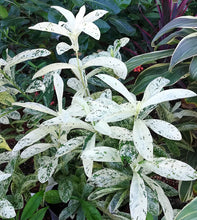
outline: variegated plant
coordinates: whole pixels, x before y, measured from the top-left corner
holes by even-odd
[[[150,114],[161,103],[178,99],[196,96],[195,92],[185,89],[163,89],[171,81],[162,77],[158,77],[149,83],[145,90],[141,101],[137,101],[136,97],[120,82],[127,77],[127,68],[118,50],[128,42],[127,37],[115,41],[113,46],[108,47],[108,50],[79,59],[79,48],[78,38],[82,31],[99,41],[100,33],[98,28],[93,22],[106,14],[106,10],[96,10],[85,15],[85,6],[80,7],[76,17],[69,11],[59,6],[52,6],[66,18],[67,22],[61,21],[57,24],[49,22],[38,23],[29,29],[51,32],[68,37],[72,41],[70,45],[64,42],[58,43],[56,47],[57,53],[61,54],[71,49],[75,52],[77,58],[70,59],[68,63],[56,63],[48,65],[36,72],[33,79],[46,75],[52,77],[57,99],[57,111],[53,110],[39,103],[33,102],[15,102],[13,105],[35,110],[48,115],[49,119],[44,121],[33,130],[20,139],[11,152],[16,155],[20,152],[20,158],[25,159],[35,156],[37,167],[36,174],[40,183],[54,183],[55,176],[59,170],[74,158],[78,158],[83,166],[84,172],[88,179],[88,184],[100,187],[89,195],[89,200],[95,200],[105,195],[116,192],[107,209],[101,200],[96,203],[97,207],[113,219],[122,219],[145,220],[148,212],[149,202],[148,196],[155,193],[154,197],[161,205],[166,219],[173,220],[173,211],[168,199],[159,183],[149,177],[153,173],[168,178],[187,181],[197,179],[197,172],[187,164],[171,158],[159,157],[154,154],[154,141],[149,128],[162,137],[172,140],[181,140],[181,133],[173,124],[159,119],[153,119]],[[26,51],[8,60],[0,60],[0,65],[5,66],[2,73],[6,80],[12,77],[12,67],[18,63],[26,60],[48,55],[49,51],[42,49]],[[60,74],[63,69],[70,69],[76,77],[68,80],[67,85],[76,91],[70,106],[63,107],[64,82]],[[89,90],[88,82],[92,76],[106,84],[121,95],[118,102],[110,89],[94,93]],[[45,84],[41,81],[33,81],[26,92],[35,92],[35,87],[44,90]],[[130,215],[119,212],[119,208],[128,196],[129,197]],[[1,172],[0,181],[9,178],[11,174]],[[114,147],[106,145],[105,140],[116,140]],[[4,212],[6,207],[10,207],[8,201],[2,198]],[[111,163],[126,169],[126,171],[114,169]],[[95,173],[94,164],[102,162],[103,169],[98,165]],[[73,189],[68,192],[69,196],[64,201],[68,202],[72,194]],[[128,184],[126,189],[121,185],[124,181]],[[72,135],[73,130],[78,131],[77,135]],[[91,66],[91,72],[86,71]],[[123,126],[126,120],[128,126]],[[14,213],[11,207],[11,211],[13,217]],[[79,133],[83,128],[83,132]]]

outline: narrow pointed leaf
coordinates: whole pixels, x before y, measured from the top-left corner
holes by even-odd
[[[164,177],[172,179],[185,181],[189,181],[197,179],[197,171],[195,171],[192,167],[185,163],[178,160],[165,158],[163,157],[159,157],[161,158],[154,158],[152,162],[146,161],[143,163],[143,167],[155,173]]]
[[[127,90],[127,89],[120,81],[113,77],[105,74],[98,74],[100,75],[95,75],[99,78],[114,89],[115,90],[121,94],[134,106],[136,105],[136,97],[131,93]]]
[[[97,20],[103,16],[107,13],[109,12],[105,10],[95,10],[87,14],[84,18],[85,21],[88,22],[93,22]]]
[[[129,203],[130,211],[131,218],[137,220],[146,220],[147,210],[147,193],[146,191],[144,182],[137,172],[134,172],[130,188],[130,199]]]
[[[43,143],[37,143],[39,144],[35,144],[27,148],[22,152],[20,156],[22,157],[20,158],[28,158],[40,153],[43,152],[52,147],[54,147],[54,145],[53,144]]]
[[[192,97],[196,96],[197,94],[189,90],[185,89],[170,89],[168,90],[162,91],[153,96],[142,104],[142,108],[144,108],[150,105],[158,104],[163,102],[168,101],[179,99],[185,98]]]
[[[145,122],[139,119],[138,119],[134,121],[133,134],[133,138],[134,144],[136,148],[142,157],[149,161],[151,161],[153,158],[153,142],[151,134],[149,130],[145,124]]]
[[[109,147],[101,146],[99,146],[92,149],[86,150],[83,154],[82,159],[85,160],[86,158],[94,161],[101,162],[121,162],[121,159],[119,155],[119,151],[113,148]]]
[[[131,177],[119,171],[117,171],[112,169],[104,168],[106,169],[102,169],[92,174],[92,177],[88,179],[88,181],[91,185],[95,185],[99,187],[109,187],[114,186],[126,180],[129,180],[130,178]]]
[[[43,31],[50,32],[58,34],[65,36],[69,36],[70,32],[65,28],[57,24],[49,22],[43,22],[39,23],[33,26],[29,27],[29,29]]]
[[[182,138],[180,131],[173,125],[165,121],[156,119],[147,119],[146,121],[145,119],[145,124],[150,128],[156,133],[166,138],[173,140],[181,140]]]
[[[191,62],[189,70],[190,70],[191,77],[195,80],[197,80],[197,56],[193,57],[193,58]]]
[[[123,189],[118,187],[114,187],[112,188],[106,188],[97,190],[93,192],[88,196],[88,200],[95,200],[111,193],[114,193],[115,191],[119,191]]]
[[[114,73],[120,78],[125,79],[127,75],[127,68],[125,64],[120,60],[112,57],[98,57],[93,59],[92,59],[88,61],[84,64],[83,68],[86,68],[92,66],[101,66],[113,69]]]
[[[160,186],[154,181],[148,177],[144,175],[143,174],[143,178],[146,182],[151,188],[152,190],[156,191],[158,198],[159,201],[163,210],[165,216],[167,220],[173,220],[173,216],[174,216],[172,207],[169,201],[169,200]]]
[[[58,157],[60,157],[67,153],[72,151],[73,150],[77,148],[81,145],[83,144],[85,137],[83,136],[78,136],[80,137],[73,138],[69,140],[64,144],[66,145],[61,146],[57,151],[55,156]]]
[[[182,61],[186,60],[187,59],[197,55],[196,49],[197,45],[197,33],[195,32],[185,37],[180,41],[175,50],[172,56],[170,63],[169,70],[172,70],[173,67]]]
[[[38,77],[40,77],[50,72],[58,70],[67,69],[75,69],[77,68],[73,65],[65,63],[53,63],[55,64],[50,64],[44,67],[34,74],[36,75],[33,76],[33,80],[34,79]]]
[[[93,160],[91,159],[84,159],[86,160],[82,160],[83,165],[85,174],[86,174],[88,178],[91,178],[92,174],[93,166]]]
[[[41,104],[32,102],[27,102],[23,103],[17,102],[13,102],[15,103],[11,103],[14,105],[19,106],[26,108],[32,109],[38,111],[48,114],[55,116],[57,116],[57,113],[49,108]]]
[[[55,74],[53,75],[55,90],[56,94],[58,103],[58,111],[61,112],[62,112],[62,106],[63,96],[64,84],[62,79],[59,74]]]

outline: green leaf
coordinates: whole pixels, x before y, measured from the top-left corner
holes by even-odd
[[[168,65],[170,64],[157,64],[148,68],[142,72],[140,74],[135,82],[134,87],[131,91],[135,94],[139,94],[143,92],[148,84],[154,79],[158,77],[163,77],[170,80],[169,86],[172,85],[178,81],[188,73],[188,64],[181,64],[176,67],[170,73],[168,70]]]
[[[128,36],[133,36],[135,34],[136,30],[135,28],[128,23],[126,19],[117,17],[110,17],[109,22],[116,27],[116,28],[119,32],[124,34]]]
[[[115,0],[107,0],[109,1],[101,0],[85,0],[85,2],[86,2],[94,9],[103,9],[108,11],[113,14],[118,14],[121,10],[118,6],[114,1]]]
[[[194,198],[191,202],[184,207],[177,215],[175,218],[175,220],[195,220],[197,215],[197,208],[196,210],[197,202],[197,198]]]
[[[88,220],[102,220],[102,219],[100,212],[96,209],[97,208],[90,203],[90,202],[82,200],[80,200],[81,205],[84,213],[87,219]]]
[[[62,210],[59,216],[59,220],[65,220],[67,219],[74,214],[74,212],[78,209],[79,205],[80,205],[78,200],[70,200],[67,207]]]
[[[152,45],[154,48],[155,44],[155,41],[159,39],[160,37],[166,33],[170,32],[172,29],[177,28],[197,28],[197,18],[192,16],[182,16],[180,17],[179,17],[173,20],[163,27],[156,35],[152,41]]]
[[[145,64],[154,63],[155,63],[156,60],[171,56],[174,50],[175,49],[167,49],[169,50],[156,51],[144,54],[143,54],[136,56],[133,57],[126,62],[126,65],[129,73],[131,71],[138,66]]]
[[[98,27],[100,30],[102,34],[107,32],[110,28],[110,25],[105,21],[101,19],[99,19],[94,22]]]
[[[43,208],[37,211],[29,220],[43,220],[44,216],[45,216],[46,212],[48,209],[48,207],[44,207],[46,208]]]
[[[193,57],[193,58],[190,65],[190,69],[188,70],[190,70],[190,74],[193,79],[196,80],[197,80],[197,56],[195,57]]]
[[[8,13],[6,8],[1,5],[0,6],[0,18],[4,19],[4,18],[8,17]]]
[[[182,202],[186,202],[190,201],[193,197],[193,191],[192,187],[193,185],[193,181],[180,181],[179,184],[179,197]]]
[[[59,194],[59,195],[61,199],[64,203],[67,203],[71,197],[73,192],[73,187],[72,182],[68,180],[66,180],[59,182],[58,188]]]
[[[128,7],[131,2],[131,0],[115,0],[115,3],[122,9],[124,9]]]
[[[43,200],[44,193],[45,192],[41,191],[39,192],[38,192],[28,200],[27,204],[26,204],[24,209],[23,210],[21,217],[21,220],[28,220],[34,213],[34,211],[35,213],[42,202]]]
[[[173,70],[172,69],[176,64],[180,63],[180,62],[197,55],[197,50],[196,52],[197,44],[197,33],[192,33],[181,40],[177,46],[172,56],[170,63],[169,70]]]
[[[58,190],[50,190],[46,192],[45,191],[44,199],[47,203],[52,204],[57,204],[62,202],[62,200],[60,198]]]

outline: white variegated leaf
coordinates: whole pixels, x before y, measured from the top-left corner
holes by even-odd
[[[174,218],[173,210],[168,198],[167,197],[164,192],[162,188],[154,181],[150,178],[144,175],[143,174],[143,178],[146,182],[151,188],[154,191],[156,191],[158,198],[159,201],[163,210],[163,212],[167,220],[173,220]]]
[[[15,111],[9,113],[5,116],[7,116],[12,119],[16,120],[20,120],[21,118],[21,116],[19,112]]]
[[[164,177],[172,179],[185,181],[189,181],[197,179],[197,171],[195,171],[192,167],[185,163],[181,161],[175,159],[160,157],[158,158],[154,158],[152,162],[146,161],[143,164],[143,168],[144,166],[145,170],[150,170],[155,173]]]
[[[70,64],[64,63],[52,63],[54,64],[50,64],[44,67],[38,71],[37,71],[33,77],[33,79],[38,78],[36,77],[40,77],[50,72],[64,69],[76,69],[76,67]]]
[[[95,39],[98,40],[100,39],[100,31],[99,29],[94,23],[90,22],[84,22],[84,23],[81,28],[82,28],[82,31]]]
[[[5,180],[11,176],[11,174],[2,172],[1,170],[0,172],[0,182],[4,180]]]
[[[88,196],[88,200],[95,200],[100,198],[106,195],[109,195],[110,193],[114,193],[114,192],[122,190],[124,188],[116,187],[111,187],[109,188],[99,189],[94,191]]]
[[[112,132],[111,133],[110,137],[112,138],[121,140],[126,141],[132,141],[133,139],[133,135],[132,131],[129,130],[125,128],[116,126],[112,126],[110,127]]]
[[[59,112],[62,112],[62,106],[63,96],[64,84],[62,79],[59,74],[55,74],[53,75],[55,90],[56,94],[58,103],[58,108]]]
[[[72,70],[76,77],[80,80],[81,80],[81,75],[82,73],[79,72],[84,70],[82,70],[82,61],[79,59],[75,58],[71,58],[70,60],[69,58],[69,64],[73,66],[74,67],[76,68],[72,68]]]
[[[111,130],[110,126],[104,121],[100,120],[102,121],[97,122],[94,126],[94,129],[100,133],[106,135],[110,136],[112,131]]]
[[[145,187],[144,181],[143,180],[137,172],[134,172],[130,188],[130,199],[129,203],[130,211],[131,218],[135,220],[146,220],[147,210],[147,193]]]
[[[40,153],[45,151],[52,147],[55,147],[54,144],[46,143],[37,143],[39,144],[35,144],[27,148],[22,152],[20,156],[22,157],[20,158],[28,158]]]
[[[60,25],[50,22],[39,22],[41,23],[37,23],[36,25],[29,27],[29,29],[43,31],[50,32],[58,34],[65,36],[68,36],[69,38],[70,32],[68,30],[63,27],[60,26]]]
[[[35,59],[39,57],[44,57],[50,55],[50,51],[49,51],[45,49],[39,48],[40,49],[36,49],[28,50],[24,51],[18,54],[12,58],[11,59],[7,64],[5,67],[5,69],[9,68],[19,63],[29,60]]]
[[[144,102],[143,101],[142,108],[144,108],[150,105],[158,104],[163,102],[168,101],[179,99],[193,97],[197,95],[197,94],[192,91],[185,89],[168,89],[170,90],[161,91],[161,92],[156,94]]]
[[[121,159],[119,155],[119,151],[113,148],[104,146],[100,146],[87,150],[84,151],[82,156],[81,156],[83,160],[90,159],[94,161],[101,162],[121,162]]]
[[[12,153],[14,152],[10,151],[5,151],[7,152],[0,153],[0,164],[6,163],[9,162],[12,157]]]
[[[113,88],[115,90],[121,94],[134,106],[136,105],[136,98],[134,94],[130,93],[127,89],[120,81],[113,77],[105,74],[98,74],[100,75],[95,75],[102,80],[107,84]]]
[[[0,67],[3,66],[7,65],[7,62],[1,58],[0,59]]]
[[[40,166],[38,170],[38,180],[42,183],[44,183],[48,181],[53,174],[58,164],[58,158],[51,157],[45,156],[44,155],[41,159],[40,164]]]
[[[101,17],[105,15],[105,14],[109,12],[105,10],[95,10],[89,13],[85,16],[84,17],[84,21],[87,22],[93,22],[97,20]]]
[[[8,117],[4,116],[1,116],[0,119],[0,123],[5,124],[9,124],[9,120]]]
[[[57,44],[56,49],[58,55],[62,55],[63,53],[71,49],[72,47],[66,43],[65,42],[61,42]]]
[[[62,146],[58,149],[55,155],[56,157],[60,157],[72,151],[77,148],[81,145],[83,144],[85,137],[83,136],[78,136],[80,137],[73,138],[69,140]]]
[[[4,199],[0,199],[0,216],[5,219],[7,219],[14,218],[16,215],[14,208],[10,202],[8,200]]]
[[[104,98],[112,100],[112,91],[109,89],[104,90],[101,94],[100,97],[100,98]]]
[[[114,73],[120,78],[125,79],[127,75],[127,68],[125,64],[120,60],[112,57],[98,57],[91,60],[90,60],[84,64],[83,68],[86,68],[92,66],[101,66],[113,69]],[[100,73],[99,77],[101,75]]]
[[[78,91],[84,88],[83,87],[83,86],[81,82],[76,78],[69,78],[67,82],[67,85],[71,88],[76,91]]]
[[[18,151],[22,149],[27,146],[31,145],[36,142],[43,138],[44,137],[50,132],[50,128],[42,126],[40,126],[40,127],[32,131],[31,131],[21,139],[18,142],[13,149],[13,151]]]
[[[43,91],[44,92],[45,91],[45,87],[44,83],[40,80],[36,80],[32,82],[28,87],[25,92],[28,93],[33,93],[37,91]]]
[[[32,109],[38,111],[48,114],[55,116],[57,116],[57,113],[49,108],[41,104],[32,102],[24,102],[26,103],[14,102],[16,103],[12,103],[12,105],[20,106],[26,108]]]
[[[165,85],[166,86],[170,81],[168,79],[161,77],[157,77],[157,78],[150,82],[146,88],[144,92],[144,96],[143,97],[142,102],[146,101],[153,96],[161,91]]]
[[[88,182],[92,185],[96,185],[98,187],[109,187],[114,186],[126,180],[129,180],[130,178],[130,176],[126,175],[126,174],[119,171],[107,168],[106,168],[95,172],[96,173],[93,173],[91,178],[88,179]]]
[[[134,121],[133,134],[133,138],[134,144],[136,148],[142,157],[149,161],[152,161],[153,157],[153,142],[151,134],[144,121],[139,119],[138,119]]]
[[[146,125],[150,128],[156,133],[166,138],[173,140],[181,140],[182,138],[180,131],[173,125],[165,121],[156,119],[146,119],[148,120],[144,120]]]

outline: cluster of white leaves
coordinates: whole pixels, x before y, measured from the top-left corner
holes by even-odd
[[[6,111],[1,110],[0,111],[0,123],[5,124],[9,124],[9,118],[12,119],[16,120],[20,120],[21,118],[21,116],[19,112],[11,110],[10,113],[9,110],[11,108],[8,108],[5,110],[9,112],[9,113],[4,112]]]
[[[50,32],[51,32],[68,37],[71,42],[71,46],[64,42],[61,42],[57,45],[56,50],[57,48],[57,53],[60,55],[70,49],[72,49],[75,51],[79,51],[78,38],[82,31],[97,40],[101,39],[100,38],[100,31],[99,29],[93,22],[97,20],[107,13],[107,11],[103,10],[96,10],[91,12],[86,15],[85,14],[86,10],[85,6],[82,6],[76,16],[76,18],[73,14],[73,13],[66,9],[59,6],[51,6],[58,11],[66,18],[67,22],[59,21],[59,23],[57,24],[50,22],[41,22],[29,28],[31,29]]]

